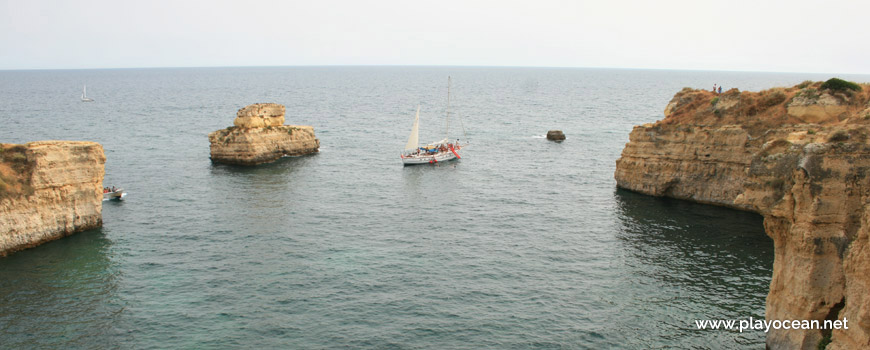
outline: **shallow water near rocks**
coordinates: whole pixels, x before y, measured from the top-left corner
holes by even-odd
[[[740,348],[764,346],[763,331],[696,330],[693,320],[762,318],[773,261],[773,245],[755,214],[616,190],[613,169],[632,126],[661,119],[664,106],[682,87],[711,88],[714,83],[750,91],[830,78],[826,75],[583,69],[422,67],[292,67],[284,68],[240,68],[0,71],[0,142],[15,143],[51,139],[100,141],[107,155],[105,185],[126,188],[127,201],[103,203],[104,226],[0,259],[0,336],[5,348],[337,348]],[[236,110],[257,101],[286,104],[288,124],[312,125],[321,141],[321,153],[252,168],[212,165],[206,133],[232,125]],[[472,146],[462,150],[463,160],[430,166],[402,167],[398,154],[406,141],[417,105],[421,104],[421,140],[433,141],[443,138],[447,75],[453,76],[451,138],[463,138],[460,114]],[[543,139],[548,129],[561,129],[568,139],[558,144]],[[94,103],[79,102],[83,83]],[[840,76],[866,82],[867,76]]]

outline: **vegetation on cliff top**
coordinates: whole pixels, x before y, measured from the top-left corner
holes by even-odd
[[[762,130],[789,124],[828,124],[849,123],[870,124],[870,106],[870,91],[855,83],[836,78],[823,82],[805,81],[792,87],[779,87],[757,92],[741,91],[735,87],[720,94],[709,91],[685,88],[676,94],[665,109],[665,119],[658,123],[664,125],[673,124],[696,125],[742,125],[748,128]]]
[[[33,189],[30,185],[30,181],[32,170],[32,166],[27,160],[26,151],[26,147],[22,145],[10,144],[0,144],[0,199],[21,195],[29,195],[33,193]]]
[[[847,81],[837,78],[832,78],[824,82],[820,87],[823,89],[827,89],[833,91],[860,91],[862,90],[861,86],[853,82]]]

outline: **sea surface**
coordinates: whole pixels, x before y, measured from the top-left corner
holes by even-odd
[[[107,155],[105,185],[122,187],[130,193],[124,202],[103,202],[104,228],[84,232],[0,259],[0,348],[128,349],[199,348],[557,349],[762,348],[765,334],[759,331],[696,330],[694,320],[762,318],[773,262],[773,246],[756,214],[668,199],[655,198],[616,189],[614,167],[633,125],[662,120],[664,106],[682,87],[757,90],[832,77],[812,74],[547,68],[417,67],[273,67],[85,70],[0,71],[0,142],[15,143],[54,139],[101,142]],[[287,105],[287,124],[313,125],[321,142],[321,153],[250,168],[211,164],[207,133],[232,125],[237,109],[256,102],[273,102]],[[403,168],[398,156],[408,137],[417,105],[421,105],[421,141],[444,138],[447,77],[452,76],[450,137],[470,140],[459,161]],[[543,138],[548,129],[562,129],[568,140],[556,144]],[[94,103],[79,101],[83,84]],[[869,82],[870,76],[839,76]]]

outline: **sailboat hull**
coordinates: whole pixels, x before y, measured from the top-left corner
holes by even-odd
[[[117,191],[103,193],[103,201],[114,200],[121,200],[126,196],[126,192],[122,189],[115,190]]]
[[[403,156],[402,159],[404,165],[435,164],[439,162],[444,162],[452,160],[457,159],[456,155],[450,151],[446,151],[444,152],[440,152],[433,155],[425,155],[407,156]]]

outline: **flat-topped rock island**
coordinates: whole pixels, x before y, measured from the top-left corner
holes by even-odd
[[[318,152],[320,143],[315,136],[313,126],[289,125],[284,125],[285,117],[285,107],[279,104],[271,103],[257,103],[243,108],[238,111],[233,126],[212,132],[208,136],[210,143],[210,152],[212,161],[218,163],[241,165],[254,165],[271,162],[285,156],[299,156]]]

